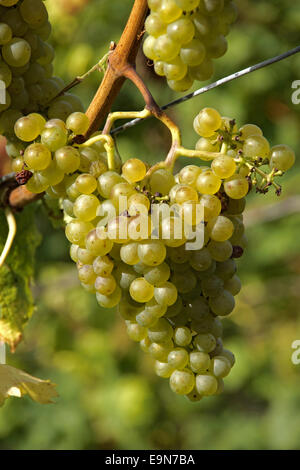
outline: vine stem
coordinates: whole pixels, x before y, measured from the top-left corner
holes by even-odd
[[[12,245],[14,239],[16,234],[16,229],[17,229],[14,215],[10,207],[6,207],[5,210],[5,214],[9,229],[7,239],[4,247],[0,257],[0,268],[2,267],[8,255]]]

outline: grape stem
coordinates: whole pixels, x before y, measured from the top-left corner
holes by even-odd
[[[2,267],[9,253],[15,237],[17,228],[15,218],[11,208],[7,207],[6,206],[5,211],[4,211],[8,226],[9,229],[7,239],[4,247],[2,252],[0,256],[0,268]]]
[[[108,169],[110,170],[114,170],[115,168],[115,163],[114,159],[115,153],[115,147],[113,139],[110,135],[106,134],[100,134],[89,139],[82,144],[78,145],[80,147],[88,147],[92,145],[97,142],[104,142],[104,147],[107,153],[107,157]]]

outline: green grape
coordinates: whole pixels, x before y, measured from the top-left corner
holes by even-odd
[[[215,337],[211,334],[209,333],[205,333],[207,334],[198,334],[194,339],[194,344],[198,351],[208,353],[214,350],[216,346],[216,341]]]
[[[136,315],[136,320],[138,324],[144,327],[150,327],[154,325],[156,323],[157,319],[156,315],[152,314],[154,313],[150,311],[145,309]]]
[[[71,114],[72,110],[72,106],[67,101],[59,100],[53,100],[50,104],[50,105],[47,112],[48,116],[50,119],[54,118],[58,118],[64,120],[66,120],[69,115]]]
[[[194,118],[194,129],[200,136],[207,137],[211,137],[216,130],[220,128],[222,123],[222,119],[219,113],[215,109],[211,108],[203,108],[198,115]]]
[[[154,369],[157,376],[164,378],[169,378],[174,370],[172,366],[170,366],[170,364],[158,361],[156,361],[155,364]]]
[[[219,143],[217,142],[204,137],[201,137],[197,142],[195,148],[197,150],[205,152],[218,152],[219,150]],[[207,161],[215,159],[212,155],[211,157],[202,157],[202,160],[206,160]],[[221,177],[223,176],[217,175]],[[217,174],[216,172],[213,173]]]
[[[72,260],[76,263],[77,263],[78,259],[78,250],[79,246],[75,244],[71,244],[69,253]]]
[[[226,357],[229,361],[231,365],[232,368],[235,363],[235,357],[234,355],[230,350],[226,349],[222,349],[222,354],[221,352],[222,357]]]
[[[77,250],[77,258],[80,263],[83,263],[83,265],[93,265],[94,257],[89,251],[84,248],[78,247]],[[95,271],[93,266],[92,266],[93,272]],[[95,277],[96,279],[96,274]]]
[[[164,244],[159,240],[153,240],[149,241],[146,241],[138,245],[138,256],[141,262],[149,266],[156,266],[161,264],[164,260],[166,256],[166,248]]]
[[[113,261],[107,256],[105,255],[103,256],[98,256],[94,259],[93,264],[93,268],[95,273],[100,276],[104,276],[104,277],[112,273],[113,267],[114,269],[114,265]],[[93,256],[91,253],[89,256]]]
[[[243,152],[247,157],[252,158],[260,157],[261,158],[269,158],[270,152],[270,147],[269,143],[266,138],[261,135],[252,135],[245,139],[245,141],[243,147]]]
[[[15,133],[18,138],[23,141],[28,142],[32,141],[36,139],[40,133],[40,127],[39,123],[36,118],[29,114],[30,115],[22,117],[16,121],[14,128]],[[36,168],[39,169],[41,168]]]
[[[173,0],[162,0],[161,4],[157,12],[162,21],[166,23],[170,23],[174,21],[181,16],[182,12],[182,9],[178,7],[177,3]]]
[[[207,247],[213,259],[220,262],[227,260],[232,254],[233,249],[231,244],[228,240],[223,242],[218,242],[211,240],[208,245]]]
[[[89,173],[94,177],[97,179],[98,178],[104,173],[108,171],[107,165],[102,161],[101,160],[90,162],[89,161],[81,152],[80,155],[81,163],[79,169],[82,171],[86,171],[84,170],[89,169]]]
[[[10,7],[16,4],[20,0],[0,0],[0,5],[4,7]]]
[[[157,39],[153,36],[147,36],[143,43],[143,51],[145,56],[151,60],[153,60],[153,61],[158,59],[158,57],[155,50],[156,40]]]
[[[197,351],[192,351],[189,355],[189,364],[192,371],[196,373],[202,373],[208,371],[210,366],[210,357],[208,353]]]
[[[167,310],[167,306],[159,304],[158,304],[154,298],[153,297],[150,301],[145,304],[145,309],[152,313],[156,318],[160,318],[161,317],[165,314]]]
[[[174,342],[179,346],[183,347],[187,346],[191,343],[192,339],[192,334],[190,328],[183,326],[181,327],[177,327],[174,332]]]
[[[138,302],[143,303],[147,302],[151,300],[154,294],[154,287],[149,283],[142,277],[138,278],[137,278],[131,283],[129,291],[131,296],[134,300]]]
[[[197,179],[201,171],[201,168],[195,165],[188,165],[183,168],[182,169],[179,174],[179,179],[180,183],[185,185],[189,185],[195,188]]]
[[[96,293],[96,297],[97,301],[101,307],[106,308],[112,308],[119,304],[119,303],[121,299],[121,289],[117,286],[113,293],[109,296],[105,296],[97,292]],[[134,335],[133,331],[133,327],[130,332],[130,334]],[[141,333],[140,336],[142,340],[143,335]],[[129,332],[128,334],[132,340],[133,339],[129,334]],[[128,332],[128,328],[127,331]]]
[[[75,217],[81,220],[86,221],[91,221],[97,216],[97,212],[100,205],[100,202],[96,196],[92,194],[87,195],[82,193],[75,201],[73,209]]]
[[[155,299],[158,303],[163,305],[170,306],[174,304],[176,302],[177,298],[177,290],[173,283],[171,282],[164,282],[166,283],[162,283],[157,287],[155,287],[154,291],[154,295]]]
[[[196,388],[199,394],[204,396],[208,396],[216,394],[218,387],[218,382],[216,378],[212,375],[206,374],[208,375],[202,375],[202,374],[196,376]]]
[[[194,80],[203,81],[205,81],[211,78],[214,73],[214,64],[212,60],[208,57],[205,57],[201,64],[193,67],[189,67],[189,73],[190,77]]]
[[[295,159],[295,154],[294,152],[289,146],[285,145],[277,145],[273,147],[272,146],[271,152],[270,165],[271,169],[276,169],[284,172],[288,170],[294,165]]]
[[[231,177],[225,180],[224,185],[224,189],[226,194],[232,199],[240,199],[244,198],[247,194],[249,190],[249,184],[246,178],[243,177],[236,174]]]
[[[208,221],[216,217],[220,214],[221,210],[221,202],[217,196],[205,194],[200,197],[199,203],[203,206],[204,210],[204,221]]]
[[[165,75],[168,80],[180,80],[184,78],[187,72],[187,67],[179,57],[174,58],[171,62],[169,61],[164,63],[164,77]]]
[[[185,368],[188,363],[189,357],[189,355],[187,351],[183,348],[174,348],[168,355],[168,363],[175,369],[179,370]]]
[[[128,183],[121,182],[123,183],[116,184],[112,189],[110,195],[110,197],[113,202],[116,206],[117,207],[121,206],[119,205],[125,200],[121,198],[125,198],[126,202],[126,210],[127,208],[127,201],[129,197],[135,193],[135,191],[133,187]]]
[[[173,305],[168,307],[165,315],[167,318],[171,318],[175,317],[181,313],[183,305],[182,299],[181,297],[177,297],[177,299],[175,303]]]
[[[0,44],[1,46],[7,44],[12,38],[12,31],[10,27],[10,26],[5,23],[0,23]]]
[[[241,282],[238,276],[236,275],[235,275],[231,278],[225,281],[224,285],[224,289],[225,289],[229,292],[234,296],[235,296],[240,292],[241,288]]]
[[[111,250],[113,246],[113,242],[110,240],[105,232],[98,229],[94,229],[92,227],[89,232],[86,236],[86,248],[95,256],[103,256],[108,254]],[[90,222],[89,223],[85,222],[86,225],[93,226]]]
[[[86,284],[92,284],[94,283],[96,279],[96,275],[93,270],[92,266],[88,264],[85,264],[78,269],[78,277],[80,281]]]
[[[227,178],[231,176],[235,173],[236,169],[236,165],[234,161],[231,157],[226,155],[221,156],[214,159],[211,165],[211,168],[214,173],[221,178]]]
[[[48,43],[42,42],[41,45],[41,54],[36,60],[40,65],[45,66],[51,63],[54,59],[55,54],[54,51],[53,47]],[[62,87],[57,84],[58,91],[61,91]],[[62,96],[65,100],[66,96],[66,95]]]
[[[167,34],[172,40],[180,43],[181,44],[186,44],[193,40],[195,29],[193,22],[187,18],[181,16],[179,19],[167,25]]]
[[[85,243],[85,239],[88,233],[92,230],[93,230],[93,226],[90,222],[86,222],[79,220],[75,219],[66,225],[65,233],[67,238],[71,243],[76,244],[82,247],[84,247]]]
[[[22,157],[16,157],[18,158],[14,158],[11,165],[12,165],[12,171],[16,173],[17,173],[23,170],[24,166],[24,161]]]
[[[177,248],[169,248],[168,251],[168,258],[172,261],[177,264],[181,264],[186,263],[189,259],[190,254],[186,248],[186,247],[187,246],[183,245]]]
[[[207,56],[214,59],[222,57],[226,52],[228,48],[228,44],[226,39],[222,34],[215,36],[211,39],[207,40],[204,40],[204,44],[206,49]]]
[[[174,272],[171,277],[171,281],[175,286],[180,294],[185,294],[191,291],[195,288],[197,283],[197,279],[194,273],[190,270],[182,273],[178,272]]]
[[[145,278],[148,282],[156,287],[160,287],[162,285],[169,279],[170,275],[170,269],[167,263],[163,263],[158,266],[150,267],[145,271],[144,276]]]
[[[163,169],[159,169],[152,174],[150,178],[150,185],[152,194],[154,194],[159,193],[163,195],[167,195],[175,183],[174,177],[170,171],[168,170]]]
[[[173,329],[169,322],[167,320],[163,318],[159,318],[154,325],[149,328],[148,331],[148,336],[151,341],[155,343],[162,343],[166,342],[172,338],[173,333]]]
[[[202,395],[200,395],[197,391],[195,387],[190,393],[185,396],[187,397],[189,401],[193,402],[197,402],[201,400],[203,398]]]
[[[165,76],[164,69],[164,65],[166,64],[162,61],[154,61],[154,70],[157,75],[161,76]]]
[[[34,173],[29,180],[26,185],[27,190],[33,193],[40,193],[44,192],[47,188],[47,184],[43,181],[41,179],[39,173]]]
[[[215,15],[219,13],[223,10],[224,6],[224,0],[201,0],[200,5],[200,11],[207,15]]]
[[[10,69],[6,63],[1,61],[0,64],[0,79],[3,83],[4,82],[6,88],[9,86],[12,80],[12,74]]]
[[[120,254],[121,260],[125,263],[129,265],[134,265],[138,263],[139,262],[138,249],[138,243],[136,242],[132,242],[122,246],[120,250]]]
[[[193,389],[195,385],[195,377],[193,373],[193,372],[186,368],[187,369],[180,370],[176,370],[171,374],[170,379],[170,387],[172,391],[178,394],[183,395],[189,394]]]
[[[197,189],[200,193],[212,195],[218,192],[221,186],[221,179],[217,176],[211,171],[208,170],[200,174],[197,179]]]
[[[187,74],[183,79],[179,80],[168,80],[167,82],[169,87],[173,90],[179,92],[183,92],[188,90],[193,84],[193,79]]]
[[[198,195],[197,191],[193,188],[187,185],[181,185],[177,190],[175,194],[175,202],[179,204],[182,204],[186,202],[191,202],[193,201],[198,202]]]
[[[114,273],[115,277],[119,285],[123,290],[127,290],[128,291],[132,282],[137,278],[137,275],[130,265],[129,266],[123,263],[120,263]],[[132,297],[131,300],[133,301]]]
[[[203,271],[207,270],[210,266],[212,262],[212,258],[210,253],[208,249],[204,247],[200,250],[194,250],[191,254],[190,259],[190,263],[191,267],[197,271]]]
[[[51,162],[51,153],[45,145],[37,143],[35,143],[28,146],[25,151],[24,156],[24,160],[26,164],[30,169],[39,170],[43,170],[47,168]]]
[[[235,302],[234,298],[231,293],[225,290],[223,290],[223,292],[219,295],[215,297],[209,299],[209,305],[214,314],[220,316],[226,316],[230,314],[233,310],[235,306]]]
[[[25,65],[29,62],[31,54],[31,49],[29,44],[25,40],[21,38],[15,37],[2,47],[2,54],[3,58],[8,65],[15,67],[21,67]]]
[[[148,197],[141,193],[134,193],[129,197],[128,202],[128,211],[129,215],[134,216],[140,214],[148,214],[148,213],[150,209],[150,201]]]
[[[128,218],[125,216],[121,216],[111,219],[108,223],[107,228],[107,232],[110,239],[115,243],[124,244],[128,242],[129,242],[128,227]]]
[[[10,108],[0,114],[0,134],[14,134],[14,127],[15,123],[18,119],[22,117],[22,113],[15,109]],[[17,157],[23,149],[23,144],[15,142],[8,141],[6,145],[6,150],[9,156],[13,157]]]
[[[166,362],[167,362],[168,355],[169,353],[174,347],[173,340],[169,339],[164,342],[159,343],[153,342],[152,341],[149,347],[149,354],[155,359],[159,361]]]
[[[106,296],[110,296],[114,291],[116,288],[116,281],[114,277],[110,273],[109,275],[104,277],[102,276],[97,276],[95,280],[95,288],[97,292],[101,294]]]
[[[190,319],[192,319],[198,321],[202,319],[206,319],[209,314],[209,308],[207,303],[205,299],[201,296],[199,296],[200,292],[199,288],[197,298],[193,299],[185,308],[186,313]]]
[[[69,146],[64,146],[55,151],[55,155],[54,157],[58,167],[64,172],[67,173],[72,173],[78,169],[80,162],[80,155],[78,151],[78,150],[73,147]]]
[[[236,263],[234,259],[229,259],[227,260],[217,264],[215,273],[218,276],[224,281],[228,280],[229,279],[236,273],[237,269]]]
[[[117,173],[113,171],[108,171],[104,173],[98,178],[98,190],[101,196],[105,198],[109,198],[112,188],[119,183],[123,181],[121,176]]]
[[[223,280],[218,277],[217,275],[214,275],[210,277],[202,280],[201,284],[203,295],[206,297],[213,297],[217,296],[222,293],[222,292],[224,288],[224,284]]]
[[[34,29],[34,30],[39,37],[44,41],[45,41],[48,39],[49,39],[52,29],[50,22],[48,20],[39,27]]]
[[[253,124],[247,124],[243,126],[239,129],[239,131],[243,140],[244,140],[251,136],[262,136],[263,134],[262,130],[257,126]]]
[[[128,160],[123,164],[122,169],[122,174],[126,180],[127,180],[131,183],[136,183],[134,182],[140,181],[145,177],[147,169],[145,163],[138,159],[134,158]]]
[[[180,52],[180,56],[183,62],[188,65],[191,66],[196,66],[200,64],[201,64],[204,59],[206,51],[204,45],[197,39],[192,39],[191,41],[183,46],[182,47]]]
[[[76,178],[75,183],[74,182],[76,188],[80,193],[85,194],[90,194],[94,192],[95,191],[97,187],[97,183],[96,178],[95,178],[91,175],[87,173],[82,173]]]
[[[213,373],[216,378],[222,378],[226,377],[229,373],[231,369],[231,364],[229,360],[224,356],[218,355],[220,356],[214,356],[212,360],[212,369]]]
[[[43,106],[48,106],[51,100],[53,100],[60,91],[60,88],[56,82],[56,81],[51,78],[47,79],[46,79],[39,83],[40,88],[41,86],[43,97],[41,101],[40,99],[40,104]]]
[[[211,23],[210,19],[206,16],[198,12],[193,16],[193,22],[196,28],[196,32],[201,36],[207,36],[211,31]]]
[[[89,118],[83,113],[79,112],[75,112],[71,114],[70,114],[66,121],[66,124],[67,128],[77,135],[81,135],[85,134],[88,129],[89,125]]]
[[[160,8],[162,1],[162,0],[148,0],[148,5],[149,9],[154,10],[152,11],[156,11]]]
[[[63,199],[63,202],[62,202],[64,213],[68,215],[73,218],[74,218],[74,214],[73,209],[74,203],[69,199]],[[51,193],[50,196],[51,198]],[[53,195],[52,197],[54,197]]]
[[[79,111],[83,112],[84,110],[83,105],[79,97],[71,93],[64,93],[61,97],[61,99],[68,102],[72,107],[72,111]]]
[[[161,19],[158,14],[154,12],[150,14],[147,18],[145,22],[145,29],[148,34],[152,36],[157,38],[159,36],[166,33],[166,25]]]
[[[149,352],[149,347],[151,344],[151,342],[148,337],[145,338],[140,341],[140,346],[143,351],[147,353]]]
[[[24,0],[20,5],[20,12],[23,18],[31,27],[35,28],[40,26],[47,21],[48,17],[47,10],[42,0]]]
[[[22,17],[19,12],[19,9],[12,8],[7,10],[6,11],[2,18],[3,22],[9,26],[11,28],[12,32],[12,36],[17,37],[23,37],[26,33],[28,29],[28,25],[24,22]]]
[[[174,41],[166,34],[159,36],[156,40],[154,44],[154,51],[155,57],[159,60],[167,61],[171,61],[173,59],[179,54],[180,46],[177,42]]]
[[[234,230],[234,226],[230,219],[224,216],[219,216],[214,219],[210,219],[207,225],[207,228],[209,232],[210,236],[211,239],[215,241],[222,242],[228,240],[232,235]]]
[[[40,176],[41,180],[45,180],[45,184],[46,182],[49,187],[49,185],[54,186],[58,184],[62,181],[64,177],[64,173],[58,168],[55,162],[56,161],[51,161],[51,162],[47,167],[47,168],[41,171],[40,172]]]

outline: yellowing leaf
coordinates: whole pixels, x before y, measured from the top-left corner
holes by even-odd
[[[27,394],[29,395],[31,399],[41,404],[47,404],[54,403],[52,399],[58,396],[55,387],[57,386],[48,380],[42,380],[32,376],[23,371],[8,365],[4,365],[0,364],[0,406],[2,406],[6,398],[12,396],[17,397],[21,397]]]

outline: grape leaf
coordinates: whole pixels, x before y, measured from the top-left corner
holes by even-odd
[[[32,294],[30,288],[30,284],[33,277],[34,269],[34,261],[36,248],[40,242],[41,236],[36,227],[34,218],[35,204],[27,207],[20,213],[16,214],[17,232],[13,245],[4,265],[0,269],[0,339],[8,344],[13,352],[21,340],[24,327],[34,311],[34,303]],[[4,212],[0,211],[0,253],[2,250],[6,240],[8,230]]]
[[[29,395],[31,399],[41,404],[47,404],[54,403],[52,399],[58,396],[58,395],[55,389],[56,385],[47,380],[42,380],[32,376],[23,371],[8,365],[0,365],[0,406],[2,406],[6,398],[11,396],[18,397],[22,397],[27,394]]]

